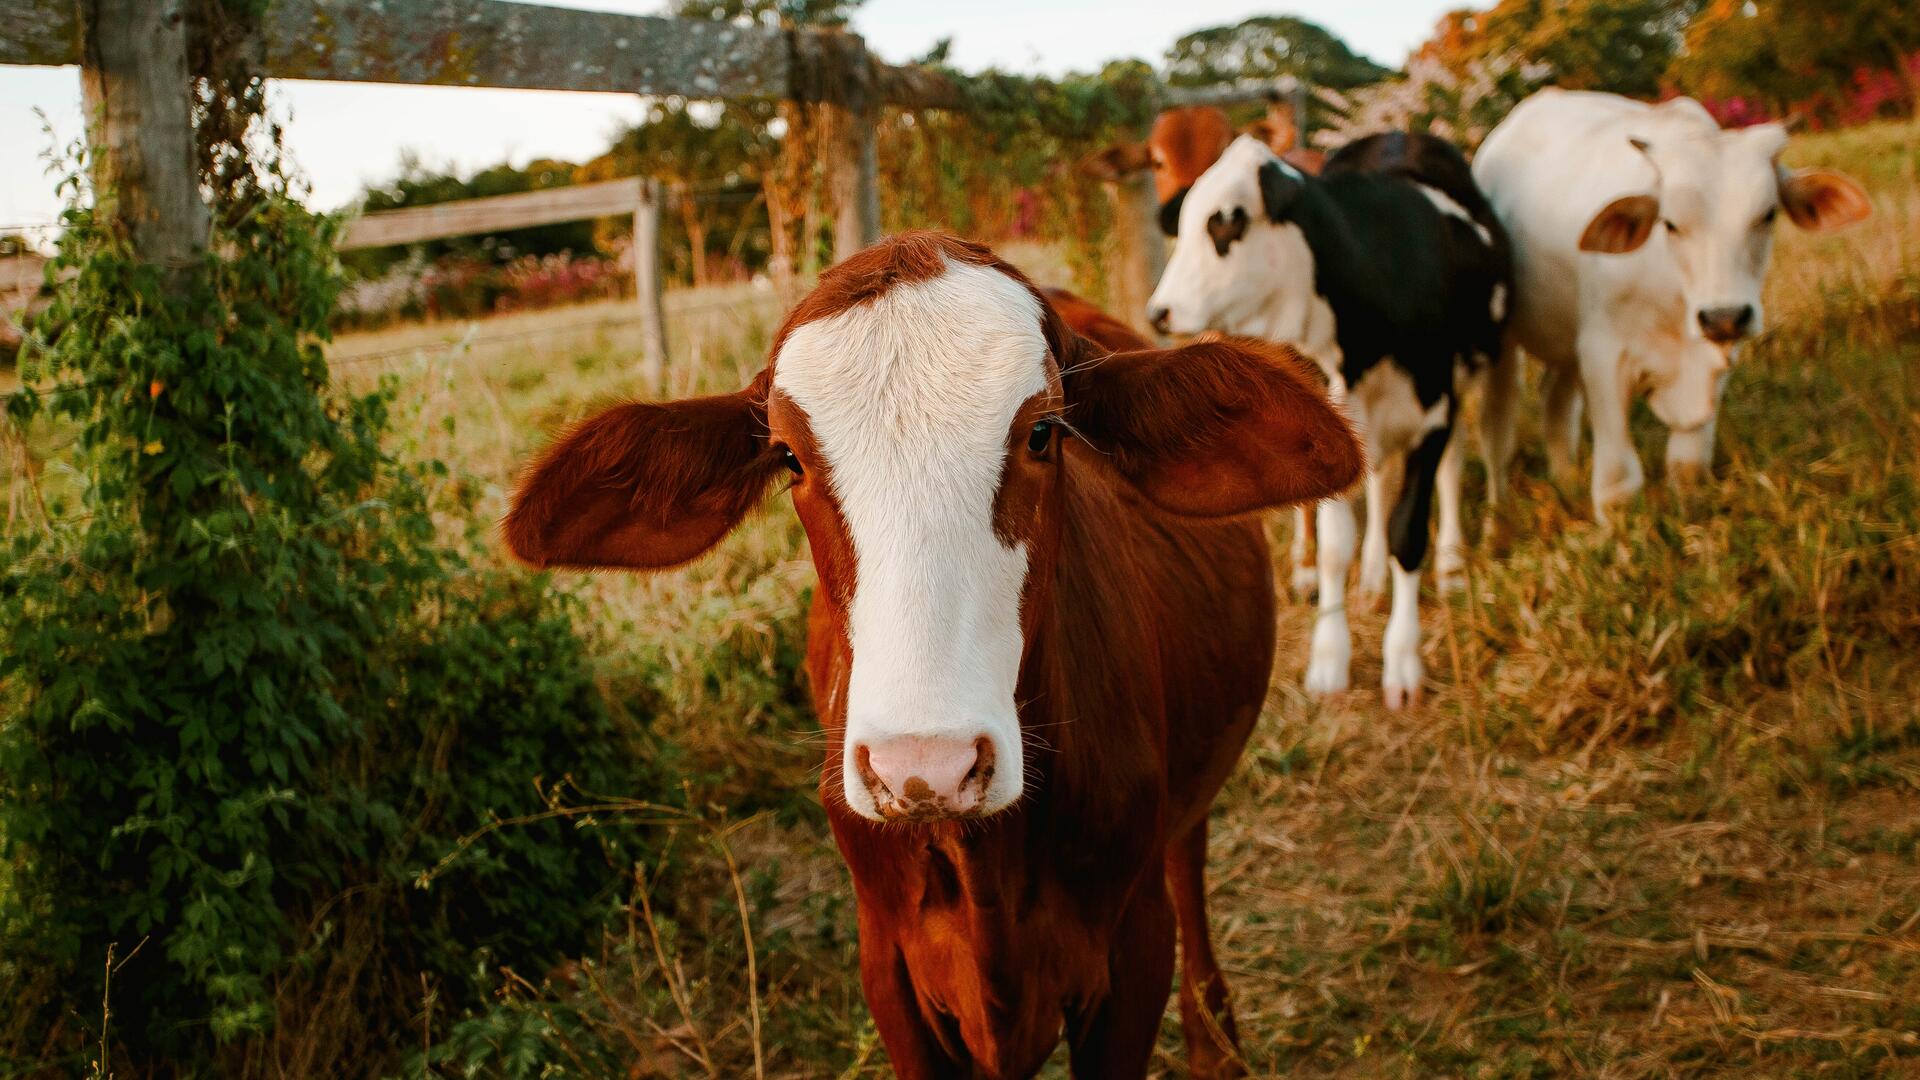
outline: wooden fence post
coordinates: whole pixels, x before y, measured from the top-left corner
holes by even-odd
[[[633,276],[642,333],[641,377],[650,391],[657,394],[665,391],[667,355],[662,277],[659,268],[659,208],[662,197],[662,186],[658,180],[647,178],[640,183],[640,196],[634,208],[631,251]]]
[[[1116,271],[1108,299],[1117,307],[1119,317],[1129,325],[1142,329],[1151,337],[1158,338],[1146,319],[1147,303],[1166,266],[1166,245],[1158,224],[1158,208],[1151,174],[1144,171],[1137,175],[1102,182],[1113,210],[1116,250],[1110,264]]]
[[[83,32],[82,85],[89,126],[95,188],[103,200],[99,210],[125,230],[139,259],[169,268],[175,276],[200,258],[208,241],[210,214],[199,193],[187,63],[187,26],[184,0],[89,0],[81,5]]]
[[[858,35],[847,35],[828,100],[821,106],[829,119],[827,178],[830,201],[834,208],[834,261],[842,261],[878,240],[881,232],[877,156],[877,132],[880,104],[876,91],[874,62]]]

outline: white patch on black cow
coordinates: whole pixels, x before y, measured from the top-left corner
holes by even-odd
[[[1492,235],[1489,229],[1478,221],[1457,201],[1443,192],[1427,184],[1415,184],[1421,193],[1443,214],[1461,221],[1474,230],[1484,245],[1492,246],[1493,242]]]

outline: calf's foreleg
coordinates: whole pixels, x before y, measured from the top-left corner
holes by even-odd
[[[1138,1080],[1145,1078],[1173,977],[1176,922],[1164,880],[1150,874],[1139,886],[1114,932],[1109,949],[1109,994],[1068,1019],[1071,1075],[1079,1080]]]
[[[1169,847],[1165,862],[1166,877],[1178,924],[1181,957],[1180,1000],[1183,1029],[1188,1050],[1190,1075],[1197,1080],[1224,1080],[1245,1075],[1238,1056],[1238,1035],[1225,982],[1213,950],[1207,916],[1205,875],[1207,823],[1204,818]]]

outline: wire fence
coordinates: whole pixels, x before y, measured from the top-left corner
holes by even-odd
[[[558,326],[544,326],[494,333],[474,333],[480,323],[470,321],[467,332],[454,339],[327,356],[327,364],[331,372],[353,371],[383,361],[412,356],[436,356],[459,353],[465,359],[500,346],[542,338],[602,332],[641,324],[646,319],[640,314],[594,319]],[[757,306],[778,301],[773,295],[751,295],[743,297],[716,298],[674,305],[668,317],[687,317],[719,312],[741,314]],[[31,392],[46,397],[112,387],[137,385],[143,380],[137,379],[100,379],[74,383],[59,383],[38,387],[23,387],[0,394],[0,411],[14,400]]]

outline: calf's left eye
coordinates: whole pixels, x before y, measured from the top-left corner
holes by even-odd
[[[1028,448],[1031,453],[1038,455],[1045,453],[1051,443],[1053,428],[1053,422],[1049,420],[1041,420],[1034,425],[1030,431],[1027,443]]]

